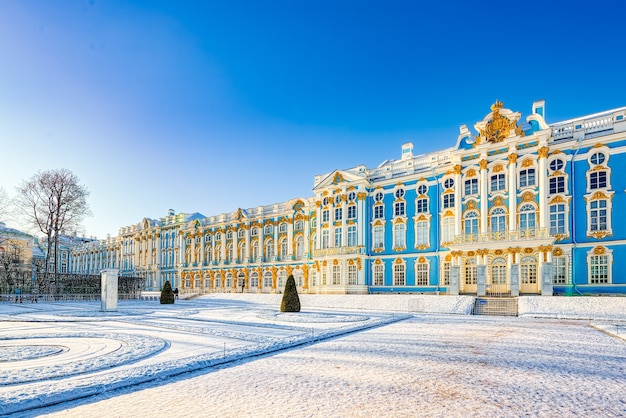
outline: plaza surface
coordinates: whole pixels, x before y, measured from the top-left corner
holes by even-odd
[[[557,319],[558,303],[569,304],[565,298],[549,298],[554,312],[541,313],[554,318],[518,317],[484,317],[410,311],[411,305],[421,311],[468,311],[466,298],[431,297],[415,304],[415,299],[398,296],[386,311],[375,297],[355,298],[312,295],[303,298],[303,312],[296,314],[278,312],[280,295],[212,295],[161,306],[157,301],[120,301],[117,312],[100,312],[100,303],[0,304],[0,415],[100,417],[105,416],[446,416],[626,416],[626,328],[619,328],[626,320],[607,305],[623,303],[623,298],[605,298],[603,318]],[[343,301],[343,309],[329,307],[335,299]]]

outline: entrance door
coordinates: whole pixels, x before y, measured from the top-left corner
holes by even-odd
[[[465,264],[463,270],[464,276],[463,287],[462,291],[465,293],[477,293],[477,265],[476,260],[474,257],[466,259]]]
[[[526,256],[521,259],[520,268],[520,293],[539,293],[538,287],[537,276],[537,262],[535,258],[531,256]]]
[[[487,286],[487,294],[494,296],[506,296],[510,295],[510,287],[507,278],[507,260],[501,257],[493,258],[490,268],[490,273]]]

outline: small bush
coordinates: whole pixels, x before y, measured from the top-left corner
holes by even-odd
[[[290,275],[287,280],[285,287],[284,292],[281,303],[280,312],[300,312],[301,307],[298,294],[297,289],[293,275]]]
[[[162,292],[161,290],[160,303],[163,304],[174,304],[175,300],[175,298],[171,285],[169,281],[166,281],[164,285]]]

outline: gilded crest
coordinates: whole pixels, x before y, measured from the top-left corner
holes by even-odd
[[[483,128],[479,128],[479,134],[477,137],[477,141],[479,144],[483,140],[493,143],[500,142],[512,135],[510,131],[514,131],[515,135],[521,136],[525,135],[521,127],[517,126],[517,118],[511,119],[499,113],[503,107],[503,102],[497,101],[491,106],[492,114],[490,119]]]

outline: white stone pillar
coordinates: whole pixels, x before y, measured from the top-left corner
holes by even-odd
[[[548,216],[547,197],[548,191],[546,161],[548,153],[548,148],[545,145],[538,150],[538,168],[539,172],[538,175],[539,197],[539,227],[543,229],[548,227]]]
[[[106,312],[113,311],[117,311],[118,293],[118,270],[114,269],[101,270],[101,311]]]
[[[487,167],[488,161],[484,159],[480,161],[480,180],[479,178],[480,186],[480,228],[480,233],[485,235],[488,231],[488,224],[487,220],[488,212],[488,190],[487,188],[488,184]]]
[[[455,171],[455,179],[454,183],[455,197],[455,202],[454,206],[455,212],[455,236],[462,235],[462,215],[461,211],[462,193],[462,176],[461,174],[462,166],[458,165],[454,167]]]
[[[287,238],[288,242],[287,247],[287,254],[288,260],[292,260],[293,258],[294,253],[293,248],[293,219],[289,220],[287,220]]]
[[[509,163],[508,168],[508,175],[509,217],[508,227],[509,231],[513,231],[517,230],[517,216],[516,212],[517,208],[517,183],[516,168],[517,154],[509,154],[508,159]]]

